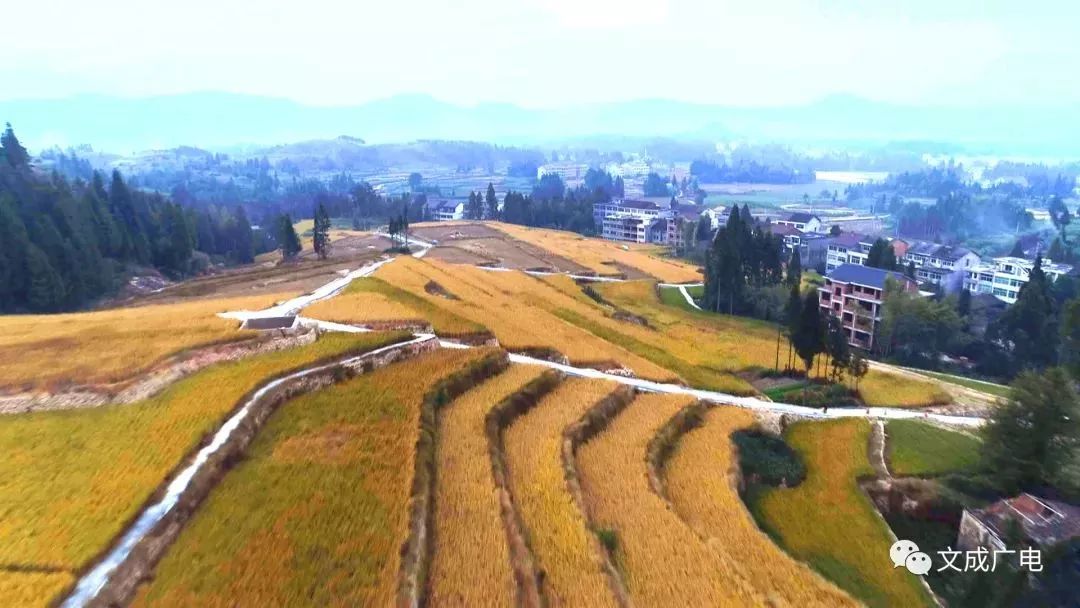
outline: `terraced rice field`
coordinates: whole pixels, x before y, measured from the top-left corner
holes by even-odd
[[[440,411],[435,529],[436,549],[430,575],[430,604],[436,606],[509,606],[515,603],[515,589],[506,534],[500,519],[500,503],[492,475],[484,418],[492,407],[545,372],[541,367],[511,366],[508,370],[464,394]]]
[[[261,606],[312,605],[323,606],[394,605],[401,547],[408,533],[408,509],[421,404],[437,382],[490,353],[491,349],[441,350],[372,372],[325,390],[305,395],[283,405],[270,419],[248,449],[248,457],[224,478],[193,518],[159,566],[152,582],[141,590],[135,606]]]
[[[760,368],[774,368],[777,357],[777,326],[767,322],[741,317],[700,312],[663,304],[649,281],[633,281],[622,283],[611,283],[595,286],[596,291],[613,304],[646,319],[666,340],[653,342],[669,355],[702,367],[712,367],[729,372]],[[860,394],[867,405],[885,407],[919,407],[947,403],[949,398],[936,384],[888,374],[878,370],[871,370],[859,385]],[[782,364],[787,358],[787,344],[781,342],[779,355]],[[672,367],[685,377],[684,370]]]
[[[752,505],[764,528],[795,558],[806,561],[818,571],[859,600],[870,606],[930,606],[933,602],[916,577],[902,568],[894,569],[888,555],[892,540],[886,525],[857,483],[857,477],[873,474],[867,455],[870,426],[866,420],[847,419],[824,422],[803,422],[792,425],[785,434],[786,441],[801,454],[807,467],[807,479],[797,487],[786,489],[770,489]]]
[[[567,487],[562,464],[563,430],[616,388],[612,383],[592,380],[571,379],[564,382],[533,408],[513,422],[504,434],[506,457],[510,472],[512,494],[525,526],[534,556],[545,573],[544,590],[550,604],[557,606],[616,606],[599,554],[595,553],[586,522]]]
[[[702,275],[697,268],[684,262],[663,257],[663,249],[655,246],[626,243],[619,243],[598,238],[590,238],[568,232],[527,227],[497,222],[487,222],[492,226],[514,238],[524,241],[570,259],[591,269],[600,275],[620,274],[616,264],[627,266],[665,282],[698,282],[702,280]]]
[[[646,461],[647,444],[665,422],[693,400],[689,397],[651,394],[639,396],[596,437],[579,449],[577,459],[589,510],[596,526],[613,532],[617,540],[616,558],[635,606],[727,606],[764,604],[765,598],[745,575],[745,565],[732,561],[728,551],[716,548],[702,539],[673,512],[662,498],[650,489]],[[726,480],[722,463],[709,462],[699,470],[698,482],[709,475]],[[728,500],[739,498],[729,491]]]
[[[0,315],[0,393],[30,389],[57,389],[65,386],[116,382],[136,376],[167,356],[195,347],[244,339],[255,334],[238,331],[238,322],[217,317],[216,313],[230,310],[263,308],[290,297],[287,293],[108,310],[95,312],[54,315]]]
[[[0,598],[6,606],[20,607],[39,606],[46,605],[48,598],[54,597],[74,583],[75,577],[69,572],[26,572],[0,571]]]
[[[403,257],[379,269],[375,276],[438,308],[481,325],[492,331],[503,346],[512,351],[555,350],[579,365],[624,366],[633,370],[638,376],[658,380],[673,380],[676,374],[651,361],[607,341],[561,318],[550,311],[566,309],[594,315],[599,319],[605,319],[601,310],[558,291],[542,281],[519,272],[493,272],[465,266],[452,266],[438,261]],[[427,287],[432,281],[451,296],[429,293]],[[617,326],[619,322],[606,318],[607,323]]]
[[[407,337],[402,333],[376,333],[355,335],[329,335],[308,346],[261,355],[244,360],[216,365],[179,381],[155,397],[144,402],[88,409],[0,416],[0,523],[0,566],[56,569],[69,574],[85,567],[118,533],[184,458],[234,409],[245,395],[270,378],[314,362],[371,349]],[[0,605],[18,605],[1,595]]]
[[[754,590],[758,604],[763,599],[776,605],[805,606],[854,606],[858,603],[802,564],[793,560],[760,531],[736,491],[737,463],[730,434],[753,424],[753,416],[749,411],[718,406],[709,410],[701,427],[691,431],[681,438],[665,469],[668,494],[678,516],[690,526],[708,546],[732,566],[728,575]],[[818,508],[812,508],[801,518],[813,518]]]

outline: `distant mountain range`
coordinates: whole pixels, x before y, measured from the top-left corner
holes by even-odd
[[[497,102],[462,107],[422,95],[404,95],[347,107],[310,106],[283,99],[237,94],[210,92],[139,98],[81,95],[63,99],[0,101],[0,121],[11,121],[19,135],[35,152],[45,146],[90,144],[97,150],[124,152],[189,145],[216,150],[246,145],[268,145],[349,135],[371,143],[414,141],[420,139],[474,140],[510,144],[555,144],[574,140],[594,142],[627,138],[663,136],[710,141],[735,139],[853,147],[874,146],[892,142],[935,142],[944,149],[1045,157],[1080,156],[1080,120],[1074,107],[1003,107],[970,108],[898,106],[845,96],[830,97],[807,106],[748,108],[707,105],[657,99],[535,110]]]

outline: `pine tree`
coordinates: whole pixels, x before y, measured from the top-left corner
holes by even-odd
[[[27,251],[27,270],[29,278],[29,289],[27,295],[27,304],[30,309],[36,312],[52,312],[57,310],[62,306],[64,299],[64,288],[60,277],[50,263],[47,255],[36,245],[30,244]]]
[[[29,166],[30,157],[27,151],[21,144],[16,136],[10,123],[6,123],[6,128],[2,136],[0,136],[0,156],[13,168],[18,169],[22,169]]]
[[[486,212],[486,218],[494,220],[498,219],[499,212],[498,207],[498,201],[496,197],[496,193],[492,183],[489,182],[485,198]]]
[[[301,243],[293,225],[291,218],[287,213],[278,218],[278,232],[279,244],[282,254],[284,260],[293,260],[298,256],[302,249]]]
[[[330,243],[329,232],[331,225],[329,216],[323,203],[320,203],[314,213],[313,246],[314,250],[320,259],[324,260],[329,257],[331,244]]]
[[[234,212],[234,220],[231,232],[231,256],[238,263],[250,263],[254,261],[254,240],[252,232],[252,228],[243,206],[237,206]]]
[[[801,282],[802,275],[801,260],[797,250],[793,250],[790,255],[789,261],[787,267],[787,273],[785,282],[788,287],[799,286]]]
[[[1003,491],[1011,495],[1018,491],[1038,488],[1057,483],[1074,458],[1080,441],[1080,402],[1065,373],[1061,368],[1053,368],[1041,374],[1027,373],[1021,375],[1012,385],[1008,402],[992,410],[991,417],[983,431],[982,458],[985,469]]]
[[[824,349],[824,326],[820,309],[817,290],[810,290],[803,299],[798,326],[794,335],[794,346],[797,354],[804,363],[807,375],[809,377],[815,359]]]

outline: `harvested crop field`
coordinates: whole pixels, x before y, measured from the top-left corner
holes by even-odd
[[[463,266],[453,266],[433,260],[403,257],[377,270],[375,277],[406,291],[439,309],[447,311],[485,327],[495,334],[501,344],[509,350],[529,352],[554,350],[578,365],[631,369],[639,376],[658,380],[673,379],[674,373],[644,358],[592,334],[552,312],[565,308],[598,316],[598,322],[619,323],[603,317],[601,310],[563,293],[543,281],[518,272],[498,272]],[[431,283],[439,286],[443,293],[431,293]]]
[[[731,434],[753,424],[753,416],[749,411],[728,407],[713,407],[706,413],[703,425],[680,438],[665,470],[668,494],[678,516],[690,526],[710,548],[731,565],[731,576],[753,591],[760,604],[765,597],[775,604],[796,606],[856,606],[856,602],[804,565],[793,560],[760,531],[741,500],[736,487],[737,468]],[[803,517],[813,517],[814,508]]]
[[[452,338],[486,333],[486,328],[480,324],[458,315],[438,305],[438,301],[445,298],[433,299],[423,287],[419,290],[424,296],[414,294],[376,277],[369,277],[353,281],[343,293],[332,299],[317,303],[305,309],[304,314],[313,318],[360,325],[384,322],[420,320],[430,324],[440,337]],[[414,258],[401,258],[395,265]]]
[[[515,589],[506,533],[501,522],[499,496],[495,488],[485,426],[485,417],[492,407],[544,373],[543,367],[511,366],[508,370],[462,395],[440,411],[439,424],[435,526],[436,549],[430,575],[430,605],[509,606],[515,603]]]
[[[887,526],[858,484],[857,478],[874,474],[867,457],[870,427],[866,420],[848,419],[826,422],[801,422],[790,426],[783,437],[802,456],[807,468],[807,478],[795,488],[776,488],[767,491],[751,505],[760,523],[793,557],[807,562],[819,572],[856,598],[870,606],[929,606],[933,602],[916,577],[903,568],[894,568],[889,557],[889,548],[893,542]]]
[[[271,378],[312,363],[364,351],[406,338],[407,333],[385,333],[329,335],[308,346],[266,354],[239,361],[219,364],[177,382],[152,399],[128,405],[105,406],[93,409],[32,413],[0,417],[0,509],[0,564],[74,572],[86,567],[116,536],[192,450],[220,425],[245,395]],[[1,596],[0,605],[13,605]]]
[[[138,375],[166,357],[191,348],[254,337],[253,333],[238,331],[238,322],[217,317],[215,313],[244,308],[262,308],[289,297],[285,293],[162,305],[133,307],[92,312],[54,315],[16,315],[0,317],[0,359],[4,364],[0,369],[0,391],[14,392],[30,389],[53,390],[73,385],[114,383]]]
[[[615,600],[601,562],[601,557],[594,552],[590,531],[566,484],[562,460],[563,431],[600,400],[611,394],[615,387],[612,383],[570,378],[546,396],[532,409],[514,421],[503,434],[513,496],[539,567],[545,571],[544,592],[551,606],[615,606]]]
[[[159,565],[154,580],[140,591],[135,606],[225,606],[248,605],[393,606],[401,561],[399,550],[408,533],[408,514],[421,404],[438,381],[493,352],[488,349],[439,351],[371,372],[336,386],[291,400],[273,415],[248,449],[248,457],[226,476],[201,507]]]
[[[437,244],[428,256],[450,263],[473,264],[484,264],[519,270],[548,270],[556,272],[579,273],[589,274],[593,272],[590,268],[549,250],[509,236],[504,232],[485,224],[475,223],[437,222],[439,223],[414,225],[409,229],[420,238]]]
[[[195,300],[263,294],[286,293],[295,294],[308,293],[382,256],[381,249],[345,259],[336,255],[325,261],[311,259],[285,264],[264,263],[224,270],[219,273],[187,280],[169,286],[158,292],[138,296],[123,303],[146,304],[174,303]]]
[[[527,227],[491,221],[490,225],[515,238],[552,252],[557,252],[601,275],[612,275],[623,274],[617,265],[628,267],[665,282],[700,282],[703,276],[696,267],[684,262],[663,257],[663,249],[657,246],[618,242],[595,238],[589,238],[568,232]]]
[[[599,434],[579,449],[577,459],[589,511],[596,526],[609,531],[616,540],[616,558],[634,606],[725,606],[763,604],[765,596],[743,576],[742,567],[724,551],[718,551],[695,534],[649,486],[646,455],[649,442],[663,424],[680,410],[693,402],[692,397],[650,394],[640,395]],[[726,478],[711,462],[696,471],[698,478],[714,475]]]

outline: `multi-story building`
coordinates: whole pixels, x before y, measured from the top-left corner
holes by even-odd
[[[947,294],[963,289],[970,269],[978,266],[981,260],[977,254],[966,248],[923,241],[909,241],[906,253],[901,259],[904,264],[912,263],[915,267],[917,281],[942,286]]]
[[[460,220],[464,218],[464,201],[438,200],[436,201],[428,201],[427,206],[428,216],[435,221],[445,221]]]
[[[790,226],[802,232],[820,232],[823,225],[819,217],[805,212],[797,212],[784,217],[773,220],[773,224]]]
[[[625,200],[618,199],[607,202],[594,204],[594,221],[605,239],[643,243],[657,243],[678,246],[682,239],[678,218],[680,210],[667,204],[659,204],[647,201]]]
[[[849,264],[865,265],[871,248],[876,240],[880,237],[851,233],[843,233],[829,239],[826,256],[826,272],[830,271],[844,264]],[[888,239],[897,258],[901,259],[906,255],[907,243],[899,239]]]
[[[1031,272],[1034,267],[1034,261],[1015,257],[998,257],[989,262],[980,263],[967,271],[963,287],[974,294],[991,294],[1009,304],[1016,303],[1021,287],[1029,281]],[[1041,263],[1041,267],[1048,280],[1053,281],[1074,271],[1072,265],[1056,263],[1044,258]]]
[[[888,280],[895,280],[905,291],[918,292],[917,283],[900,273],[845,262],[827,274],[824,286],[819,288],[819,302],[823,312],[839,319],[851,346],[869,350],[873,348],[875,331],[881,321],[885,287]]]
[[[814,268],[820,265],[825,264],[830,237],[826,234],[811,232],[805,232],[786,224],[769,224],[768,229],[772,234],[782,237],[785,251],[789,256],[792,251],[798,251],[800,258],[800,263],[803,268]]]
[[[853,233],[843,233],[831,239],[827,247],[826,262],[826,271],[829,272],[845,264],[865,265],[869,251],[875,239],[864,235]]]

